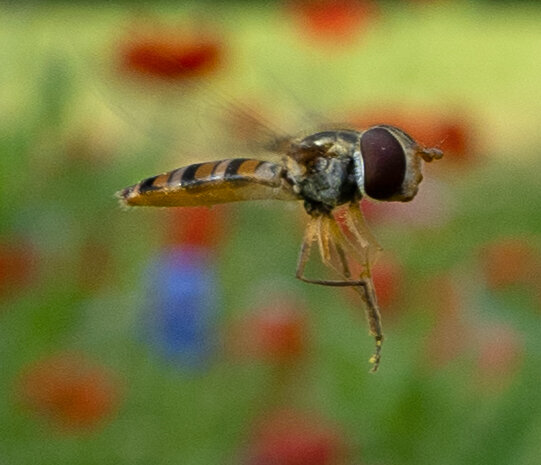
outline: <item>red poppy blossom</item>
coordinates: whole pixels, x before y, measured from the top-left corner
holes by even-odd
[[[347,455],[347,447],[342,431],[337,427],[323,420],[314,414],[284,409],[275,412],[265,417],[255,429],[256,432],[250,447],[247,465],[267,465],[271,464],[288,465],[330,465],[342,462]]]
[[[313,41],[320,44],[327,43],[347,43],[358,37],[359,34],[379,16],[379,11],[375,2],[370,0],[298,0],[290,3],[290,10],[299,25],[299,31],[310,37]]]
[[[18,394],[22,404],[34,412],[49,419],[52,423],[63,429],[78,429],[95,427],[99,422],[110,416],[117,406],[119,398],[118,388],[109,371],[79,355],[69,354],[60,354],[39,361],[31,365],[23,372],[18,387]]]
[[[226,235],[226,231],[228,227],[225,212],[227,207],[221,206],[211,208],[203,207],[174,208],[170,213],[170,223],[168,229],[168,239],[171,244],[178,245],[183,245],[200,246],[208,248],[216,247]]]
[[[274,362],[287,362],[296,360],[305,353],[307,338],[307,322],[304,310],[297,302],[284,299],[263,306],[259,308],[233,328],[233,351],[242,356],[248,356]]]
[[[11,296],[16,290],[24,288],[33,282],[37,275],[37,260],[36,253],[32,245],[26,242],[8,239],[0,242],[0,296]]]
[[[480,258],[482,270],[484,276],[488,287],[493,290],[504,289],[514,285],[523,285],[533,283],[541,271],[541,255],[539,251],[527,238],[521,237],[505,237],[496,240],[483,246],[480,252]]]
[[[223,43],[212,35],[199,31],[190,35],[184,31],[165,28],[163,29],[137,33],[121,41],[119,48],[120,67],[122,71],[134,75],[158,78],[165,80],[187,80],[204,77],[214,73],[223,63],[224,49]]]
[[[424,300],[429,302],[434,310],[434,324],[427,341],[426,354],[431,366],[444,366],[466,351],[471,343],[471,336],[472,330],[464,320],[463,316],[464,298],[454,277],[449,274],[436,277],[428,281],[423,289]]]
[[[379,304],[384,315],[399,313],[400,309],[398,307],[400,298],[403,292],[403,282],[404,270],[401,264],[394,258],[388,254],[384,254],[378,261],[372,270],[372,277],[376,291]]]
[[[489,388],[493,390],[499,391],[507,387],[514,375],[518,372],[524,355],[523,338],[517,331],[508,325],[504,324],[494,325],[495,326],[481,328],[478,337],[479,345],[475,371],[479,386],[484,392]]]

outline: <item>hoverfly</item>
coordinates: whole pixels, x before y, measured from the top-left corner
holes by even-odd
[[[380,201],[411,201],[416,194],[422,178],[422,161],[429,162],[443,156],[441,149],[424,147],[399,128],[387,125],[377,125],[361,131],[347,129],[321,131],[310,135],[281,140],[279,145],[282,158],[280,162],[243,158],[236,158],[188,165],[144,180],[119,192],[118,196],[126,206],[197,206],[249,200],[266,199],[302,201],[309,218],[298,258],[296,277],[304,282],[328,286],[351,287],[358,292],[365,305],[370,334],[375,338],[375,353],[369,358],[374,373],[379,367],[383,337],[380,314],[371,274],[371,270],[381,248],[366,226],[359,205],[361,198],[366,197]],[[305,269],[315,242],[322,262],[339,276],[338,280],[316,279],[305,277]],[[337,219],[339,207],[343,215]]]

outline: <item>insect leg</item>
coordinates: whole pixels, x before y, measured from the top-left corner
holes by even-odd
[[[319,235],[320,237],[321,217],[316,217],[311,219],[307,227],[299,255],[296,272],[296,278],[304,282],[314,284],[337,287],[351,287],[363,285],[364,281],[362,280],[358,281],[340,280],[321,280],[308,278],[304,276],[304,271],[309,258],[312,244]]]
[[[376,348],[375,353],[371,356],[370,361],[373,365],[371,371],[376,372],[379,366],[381,355],[381,349],[383,341],[383,337],[380,312],[378,307],[375,289],[370,274],[370,263],[366,263],[365,268],[361,275],[361,279],[358,286],[354,288],[360,295],[365,304],[365,312],[368,323],[370,334],[375,338]],[[344,250],[342,244],[347,247],[349,244],[346,237],[335,222],[328,222],[329,233],[326,237],[333,237],[336,239],[330,242],[335,247],[337,254],[337,260],[328,264],[341,273],[345,277],[349,278],[351,274],[346,255]],[[343,242],[339,239],[346,240]]]
[[[370,361],[373,365],[371,371],[376,373],[380,362],[383,337],[380,314],[374,287],[370,275],[370,270],[366,266],[360,280],[349,280],[351,273],[347,258],[347,250],[351,245],[334,221],[328,221],[323,217],[314,217],[308,224],[302,244],[297,266],[296,277],[304,282],[321,285],[340,287],[353,287],[360,295],[366,306],[365,311],[370,333],[375,338],[376,346],[375,353],[370,357]],[[309,258],[312,244],[317,239],[321,256],[324,263],[347,279],[342,281],[328,280],[317,280],[306,278],[304,274],[305,267]]]
[[[359,206],[359,202],[352,202],[347,209],[347,214],[343,216],[349,232],[353,235],[354,241],[357,244],[355,248],[363,253],[364,264],[369,271],[371,269],[382,249],[366,224]]]
[[[371,278],[366,278],[362,280],[362,284],[357,288],[362,298],[366,305],[365,311],[369,327],[370,333],[375,339],[376,345],[375,353],[371,356],[370,361],[373,365],[371,371],[376,372],[379,366],[381,355],[381,349],[384,337],[382,331],[381,318],[379,308],[373,283]]]

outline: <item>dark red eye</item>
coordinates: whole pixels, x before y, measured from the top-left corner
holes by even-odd
[[[376,127],[365,131],[361,138],[361,152],[364,164],[364,186],[366,194],[372,198],[380,200],[384,200],[400,193],[405,176],[406,170],[406,159],[404,150],[395,136],[389,131],[382,127]]]

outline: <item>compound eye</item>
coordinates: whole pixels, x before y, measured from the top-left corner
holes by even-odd
[[[364,132],[360,142],[362,156],[364,164],[364,186],[366,194],[372,198],[380,200],[388,199],[400,193],[406,172],[406,157],[403,147],[392,133],[383,127],[375,127]]]

